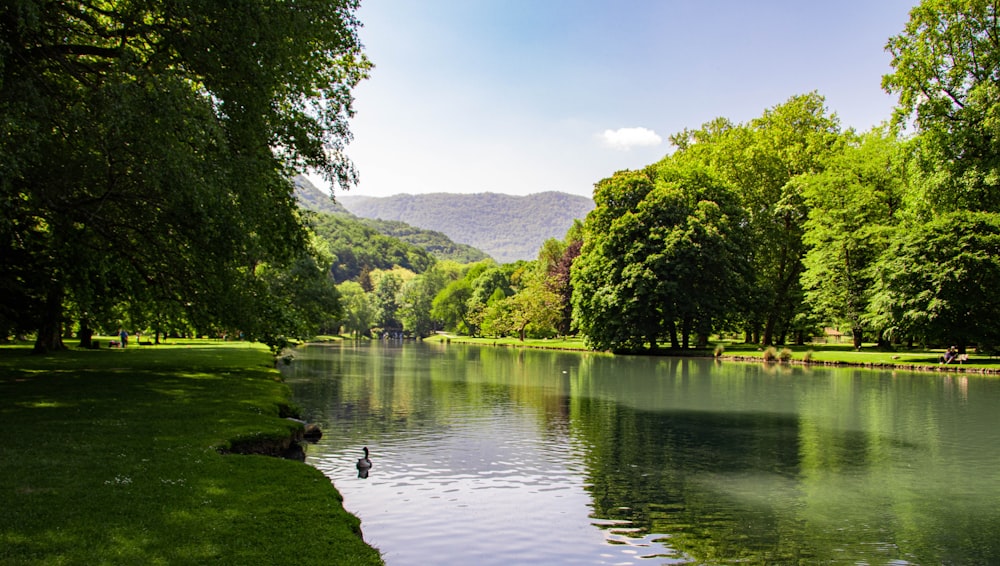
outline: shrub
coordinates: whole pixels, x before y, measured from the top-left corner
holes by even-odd
[[[807,363],[811,362],[813,354],[813,350],[807,350],[803,355],[803,360],[806,364]]]
[[[779,355],[781,362],[787,362],[791,360],[793,354],[792,350],[786,347],[781,350]]]
[[[763,355],[763,360],[766,362],[772,362],[777,361],[777,350],[773,347],[769,347],[764,350]]]
[[[718,357],[722,356],[725,351],[725,347],[724,346],[720,344],[715,347],[714,352],[714,357]]]

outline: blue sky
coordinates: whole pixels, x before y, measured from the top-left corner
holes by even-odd
[[[358,15],[363,24],[360,35],[375,69],[355,91],[354,140],[347,149],[360,173],[360,184],[345,194],[367,196],[437,192],[495,192],[521,195],[551,190],[591,196],[594,183],[618,170],[644,167],[672,151],[667,137],[685,128],[696,128],[719,115],[743,123],[795,95],[818,90],[844,127],[866,130],[888,118],[895,99],[881,90],[881,76],[890,71],[886,40],[903,29],[915,0],[773,1],[603,0],[363,0]]]

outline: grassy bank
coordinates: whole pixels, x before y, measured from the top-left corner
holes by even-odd
[[[256,442],[281,441],[300,426],[280,417],[279,407],[288,402],[288,389],[280,382],[266,348],[241,343],[193,342],[115,350],[75,351],[36,357],[25,347],[0,347],[0,564],[381,564],[379,554],[358,537],[358,520],[343,509],[338,491],[317,469],[298,462],[265,456],[221,454],[219,448]]]
[[[439,334],[425,339],[429,342],[447,342],[459,344],[468,344],[490,346],[525,347],[534,348],[588,351],[582,338],[576,337],[541,339],[527,339],[521,342],[518,338],[512,337],[498,338],[461,336],[455,335]]]
[[[1000,372],[1000,359],[970,352],[969,361],[963,364],[939,364],[939,358],[944,354],[944,350],[925,349],[912,349],[880,350],[873,344],[866,344],[858,351],[849,343],[811,344],[787,347],[792,363],[804,363],[850,365],[866,367],[893,367],[907,369],[961,371]],[[522,342],[516,338],[491,338],[445,335],[437,335],[427,339],[433,341],[490,346],[519,347],[587,351],[582,338],[528,339]],[[757,345],[732,342],[715,342],[710,349],[678,351],[663,350],[662,355],[699,356],[714,356],[716,346],[721,346],[723,359],[746,361],[764,361],[765,349]],[[775,352],[780,354],[786,347],[776,347]]]

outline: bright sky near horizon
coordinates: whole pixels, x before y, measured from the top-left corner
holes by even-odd
[[[594,183],[620,170],[642,168],[671,152],[668,136],[720,116],[745,123],[796,94],[818,91],[845,128],[868,129],[889,118],[895,99],[881,90],[881,77],[890,71],[890,55],[883,49],[889,37],[902,31],[915,0],[845,0],[834,2],[756,0],[362,0],[360,36],[375,69],[355,91],[354,139],[347,151],[360,173],[360,184],[343,195],[386,196],[402,193],[493,192],[521,195],[553,190],[591,197]]]

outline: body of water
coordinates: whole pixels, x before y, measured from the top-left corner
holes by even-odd
[[[420,343],[346,343],[301,347],[285,375],[305,418],[322,426],[325,438],[309,448],[307,461],[322,470],[343,494],[345,507],[360,517],[365,539],[382,551],[388,565],[639,564],[1000,564],[1000,379],[970,375],[770,366],[696,359],[642,357]],[[370,447],[373,466],[367,478],[359,478],[355,466],[364,446]]]

